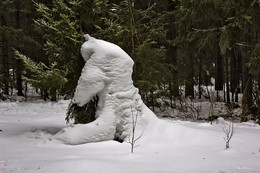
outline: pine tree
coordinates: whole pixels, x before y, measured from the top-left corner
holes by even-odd
[[[83,42],[83,32],[91,34],[92,30],[95,26],[93,21],[89,21],[85,22],[87,17],[89,20],[101,11],[100,7],[104,4],[102,1],[92,1],[86,0],[76,1],[72,0],[68,1],[56,0],[51,3],[35,3],[36,9],[40,17],[34,20],[36,29],[46,41],[44,45],[45,57],[40,63],[36,63],[20,53],[16,52],[16,54],[24,63],[26,67],[30,72],[24,79],[45,93],[45,97],[50,96],[52,100],[56,100],[57,95],[62,95],[69,98],[72,97],[77,84],[78,79],[81,73],[81,69],[85,63],[80,53],[80,47]],[[68,109],[66,120],[69,121],[73,118],[75,123],[86,123],[95,119],[95,112],[97,103],[98,100],[94,99],[84,106],[80,107],[74,104],[71,104]]]
[[[48,59],[49,63],[57,62],[56,68],[62,71],[65,75],[68,80],[67,85],[63,89],[64,94],[71,95],[77,83],[77,79],[79,78],[84,62],[80,55],[79,48],[83,41],[82,34],[81,36],[80,29],[79,20],[75,18],[75,14],[72,10],[66,3],[61,0],[53,1],[53,7],[49,7],[41,3],[36,3],[37,12],[41,15],[41,18],[35,20],[35,26],[37,30],[41,33],[46,41],[44,45],[44,49],[46,53],[46,59]]]

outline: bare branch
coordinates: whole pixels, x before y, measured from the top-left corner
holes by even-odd
[[[134,151],[134,148],[138,147],[139,145],[136,146],[135,144],[137,140],[138,140],[142,137],[143,133],[143,131],[141,135],[138,136],[140,137],[135,138],[135,132],[137,124],[138,116],[139,116],[139,112],[140,111],[136,110],[136,114],[134,116],[134,111],[131,105],[131,111],[132,115],[131,120],[132,118],[132,136],[129,136],[128,141],[125,141],[130,144],[131,148],[131,153],[135,152]]]
[[[143,131],[142,133],[139,137],[134,140],[134,142],[135,142],[141,138],[143,134]]]
[[[232,121],[231,120],[228,126],[229,127],[226,127],[222,126],[223,132],[224,132],[226,136],[224,137],[223,138],[226,143],[226,148],[227,150],[230,146],[230,142],[234,134],[235,130],[234,122]]]

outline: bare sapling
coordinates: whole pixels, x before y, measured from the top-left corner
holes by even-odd
[[[135,112],[137,113],[135,115],[134,112],[131,106],[132,120],[132,133],[129,137],[127,143],[129,143],[131,147],[131,153],[135,152],[134,151],[134,148],[138,147],[140,145],[136,145],[136,141],[140,139],[142,137],[143,133],[141,134],[136,138],[136,130],[137,122],[139,114],[139,111]]]
[[[229,117],[230,115],[231,119],[231,120],[228,125],[222,127],[223,130],[225,134],[225,137],[223,137],[225,141],[226,147],[227,150],[230,146],[230,141],[232,138],[235,132],[235,128],[233,120],[233,114],[234,108],[233,104],[229,105],[227,108],[227,113]]]
[[[226,145],[226,149],[228,149],[230,146],[230,142],[235,132],[235,128],[234,123],[235,122],[231,121],[230,122],[227,126],[223,126],[222,128],[225,134],[225,137],[223,137]]]

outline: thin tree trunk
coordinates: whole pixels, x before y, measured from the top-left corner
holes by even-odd
[[[216,76],[215,89],[219,91],[222,90],[223,90],[223,58],[220,54],[219,50],[217,54],[216,63]]]
[[[14,89],[16,88],[15,83],[16,85],[15,79],[15,75],[16,77],[15,72],[16,74],[15,69],[16,62],[14,59],[12,62],[12,74],[11,87],[11,95],[15,94],[14,93]]]
[[[28,88],[28,84],[29,83],[25,82],[25,92],[24,93],[25,101],[27,101],[27,94]]]
[[[247,65],[246,67],[247,61],[247,57],[242,57],[242,91],[243,93],[245,89],[247,84],[249,75]]]
[[[236,83],[235,96],[235,102],[238,102],[238,94],[241,93],[241,89],[240,85],[241,75],[240,77],[242,67],[242,63],[241,56],[240,54],[237,54],[236,59],[237,59],[236,62],[236,72],[235,70],[236,77],[236,81],[237,85]]]
[[[178,76],[178,72],[177,70],[170,67],[171,75],[172,75],[170,79],[169,80],[169,88],[171,103],[171,107],[173,106],[172,104],[173,98],[175,98],[179,96]],[[177,52],[176,47],[175,47],[171,45],[168,48],[167,55],[168,59],[168,63],[174,67],[178,66],[177,65]],[[176,31],[175,26],[174,24],[170,22],[167,27],[169,32],[167,34],[167,38],[170,40],[172,40],[176,38]]]
[[[201,83],[202,71],[202,61],[201,63],[202,59],[200,56],[198,60],[199,62],[199,80],[198,78],[199,82],[198,80],[199,83],[198,87],[199,93],[199,99],[201,99],[202,94],[201,87],[202,81]]]
[[[23,96],[23,92],[22,79],[22,63],[21,59],[17,59],[16,62],[16,76],[17,88],[18,92],[17,95],[19,96]],[[17,0],[16,3],[16,29],[19,29],[20,27],[20,0]],[[20,48],[17,48],[18,51],[20,51]]]
[[[130,31],[131,35],[131,47],[132,45],[131,57],[133,58],[135,54],[135,53],[134,49],[135,50],[134,35],[134,18],[132,10],[132,0],[128,0],[129,16]]]
[[[2,52],[3,68],[3,78],[4,90],[4,94],[9,95],[9,63],[8,50],[8,46],[7,37],[6,39],[5,34],[3,34],[2,37]],[[2,26],[6,26],[6,20],[4,16],[4,15],[1,16],[2,22]]]
[[[216,70],[215,85],[215,90],[219,91],[222,90],[223,90],[223,58],[220,53],[220,48],[218,45],[216,56]],[[217,94],[217,101],[216,99],[217,103],[219,101],[219,97]],[[219,33],[218,36],[219,38]],[[217,93],[218,95],[218,92]]]
[[[232,94],[231,99],[232,102],[234,102],[234,97],[236,89],[236,70],[237,66],[236,68],[237,63],[236,62],[236,58],[234,54],[234,47],[231,52],[230,61],[230,90]]]
[[[247,115],[251,113],[251,108],[253,104],[252,99],[253,99],[252,96],[252,77],[250,76],[247,81],[247,83],[245,87],[243,92],[242,105],[242,114],[241,121],[248,121],[247,116]]]
[[[229,63],[228,56],[225,57],[226,72],[226,99],[227,97],[226,102],[229,103],[230,103],[230,96],[229,81]]]
[[[249,60],[249,52],[250,50],[247,46],[245,49],[246,53],[242,59],[243,77],[242,83],[243,89],[242,107],[242,114],[241,121],[247,121],[247,115],[251,113],[251,108],[253,104],[252,89],[253,85],[252,76],[249,72],[249,68],[248,68],[247,64]],[[247,39],[247,44],[250,43],[249,39]]]
[[[226,102],[226,87],[224,83],[223,90],[224,98],[224,102]]]
[[[185,97],[191,97],[193,100],[194,96],[194,83],[193,79],[194,75],[194,68],[193,59],[194,59],[190,53],[186,63],[187,75],[187,77],[185,83]]]

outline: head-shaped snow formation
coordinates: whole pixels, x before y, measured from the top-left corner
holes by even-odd
[[[132,116],[138,116],[138,126],[141,130],[147,123],[149,118],[145,116],[144,109],[148,109],[142,102],[138,89],[134,87],[132,79],[132,70],[134,62],[129,55],[118,46],[112,43],[97,39],[86,34],[84,36],[86,41],[82,44],[81,51],[82,56],[86,62],[82,70],[75,93],[74,94],[73,102],[81,106],[87,104],[96,94],[99,98],[98,107],[96,113],[96,120],[88,124],[81,124],[63,129],[56,137],[68,144],[78,144],[116,139],[122,141],[126,139],[129,135],[132,127]]]

